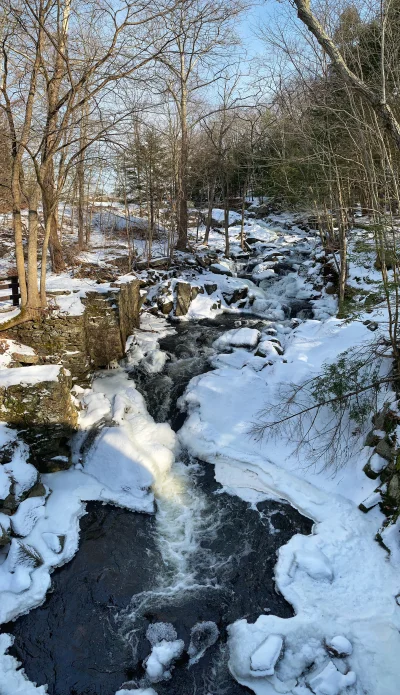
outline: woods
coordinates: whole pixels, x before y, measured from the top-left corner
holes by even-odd
[[[206,221],[205,244],[210,232],[214,203],[228,210],[230,199],[244,210],[247,196],[266,195],[271,202],[301,210],[313,209],[324,247],[337,273],[340,307],[345,310],[348,266],[348,236],[357,209],[368,213],[375,230],[375,245],[389,306],[387,258],[398,272],[396,242],[392,217],[399,208],[399,7],[395,0],[375,5],[296,2],[284,4],[275,20],[259,27],[260,57],[248,56],[235,26],[249,7],[242,1],[164,0],[156,5],[123,1],[111,6],[99,0],[88,6],[66,0],[1,2],[2,67],[1,71],[2,151],[4,155],[3,197],[12,204],[17,268],[21,291],[21,306],[29,312],[46,308],[46,273],[48,256],[54,273],[66,268],[59,207],[67,202],[75,209],[79,251],[84,249],[90,237],[89,206],[100,190],[125,203],[128,230],[131,203],[148,219],[148,259],[156,223],[168,228],[168,255],[187,249],[190,210],[198,210]],[[396,352],[397,308],[392,316],[393,348]],[[226,212],[226,253],[229,257],[228,217]],[[22,210],[29,209],[27,224],[21,220]],[[105,185],[104,162],[111,175]]]

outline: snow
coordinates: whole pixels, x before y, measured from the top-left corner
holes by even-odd
[[[374,453],[371,457],[368,462],[371,469],[373,471],[378,474],[387,466],[388,462],[382,457],[378,454]]]
[[[251,656],[250,662],[252,674],[256,676],[266,676],[273,675],[275,666],[283,647],[283,640],[281,636],[270,634],[267,638],[255,651]]]
[[[324,361],[335,359],[338,353],[356,344],[368,343],[374,336],[361,322],[345,322],[331,317],[323,321],[311,320],[302,323],[286,338],[285,355],[259,371],[254,370],[235,354],[224,356],[224,365],[192,380],[180,402],[188,412],[188,417],[179,433],[180,440],[191,454],[215,465],[216,478],[225,487],[246,498],[249,489],[277,498],[284,498],[315,521],[313,536],[295,536],[280,550],[275,572],[276,587],[295,609],[295,617],[284,620],[271,615],[261,615],[253,625],[245,620],[238,621],[229,627],[230,668],[235,678],[259,695],[274,695],[278,692],[309,693],[306,671],[312,667],[315,687],[322,694],[346,691],[349,695],[374,694],[397,695],[400,616],[394,597],[399,591],[398,572],[395,562],[400,553],[392,554],[389,563],[385,552],[374,540],[384,517],[376,507],[365,516],[358,508],[359,503],[374,492],[378,482],[367,478],[362,470],[370,455],[369,449],[356,450],[346,465],[337,472],[307,463],[301,455],[296,458],[292,452],[294,444],[283,435],[260,442],[248,433],[266,402],[279,402],[283,382],[297,383],[318,373]],[[252,672],[251,657],[270,635],[281,635],[285,644],[283,655],[277,664],[273,675],[261,677]],[[327,667],[329,656],[326,645],[337,635],[344,635],[354,647],[340,669]],[[398,532],[391,531],[386,542],[398,547]]]
[[[180,657],[184,649],[184,644],[183,640],[168,641],[164,639],[155,645],[154,645],[150,654],[145,661],[144,664],[147,675],[151,682],[155,683],[164,680],[168,680],[171,676],[171,667],[174,660]]]
[[[327,665],[316,675],[311,675],[308,679],[308,683],[315,695],[340,695],[344,689],[355,684],[356,680],[356,676],[354,672],[350,671],[345,675],[339,672],[333,663],[330,660]]]
[[[7,368],[14,358],[14,355],[23,356],[33,356],[37,353],[30,347],[22,344],[13,340],[9,339],[0,338],[0,369]]]
[[[351,643],[347,638],[342,635],[338,635],[327,641],[327,645],[329,649],[333,651],[336,655],[341,656],[348,656],[352,654],[353,649]]]
[[[44,516],[45,512],[44,507],[45,499],[42,497],[31,497],[21,502],[17,510],[11,517],[11,523],[12,529],[17,536],[24,537],[28,536],[40,518]]]
[[[220,336],[212,345],[217,349],[222,349],[232,347],[245,347],[252,348],[256,347],[260,339],[261,334],[258,330],[249,328],[239,328],[227,331]]]
[[[34,365],[18,368],[0,369],[0,388],[6,388],[20,384],[23,385],[32,386],[42,382],[57,381],[62,367],[59,365]]]
[[[9,648],[13,644],[14,638],[7,634],[0,634],[0,687],[1,695],[46,695],[47,691],[47,686],[42,686],[36,687],[33,683],[29,682],[25,674],[24,670],[19,668],[20,664],[14,657],[6,653]]]

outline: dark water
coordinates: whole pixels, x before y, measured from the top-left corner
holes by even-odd
[[[7,627],[15,636],[14,654],[21,660],[30,679],[40,684],[48,683],[50,695],[113,695],[123,682],[145,685],[142,663],[151,650],[145,635],[148,624],[159,621],[172,623],[187,649],[190,639],[190,630],[196,623],[209,620],[217,623],[221,637],[197,664],[188,668],[187,655],[177,662],[171,680],[153,685],[158,694],[195,695],[238,695],[249,691],[233,681],[227,669],[226,626],[235,620],[244,617],[253,622],[261,613],[270,612],[286,618],[293,614],[291,607],[275,589],[273,575],[277,549],[295,533],[310,533],[311,523],[285,503],[264,501],[254,509],[238,498],[221,493],[213,478],[213,467],[203,463],[194,477],[198,492],[206,497],[209,528],[205,527],[199,548],[192,560],[193,586],[169,595],[159,580],[166,571],[158,543],[155,517],[134,513],[98,503],[88,503],[88,514],[81,519],[81,539],[79,551],[71,562],[53,573],[52,590],[45,604]]]
[[[249,691],[233,680],[227,669],[226,627],[241,617],[253,622],[260,614],[269,612],[282,617],[294,615],[291,607],[275,589],[274,572],[277,550],[296,533],[310,534],[312,523],[284,502],[264,501],[253,507],[237,497],[226,495],[215,481],[213,466],[199,462],[179,463],[187,491],[183,508],[186,516],[180,516],[181,507],[160,498],[157,516],[140,514],[98,503],[87,504],[87,514],[81,520],[81,537],[79,551],[70,563],[56,570],[52,576],[52,591],[44,604],[4,628],[15,635],[14,653],[22,662],[29,678],[38,684],[48,684],[49,695],[113,695],[125,682],[127,688],[148,687],[143,662],[152,649],[146,637],[147,626],[155,622],[171,623],[185,644],[185,651],[172,672],[172,679],[153,685],[158,695],[238,695]],[[257,326],[258,321],[229,316],[216,323],[180,324],[176,333],[161,340],[161,346],[170,356],[163,375],[148,375],[136,369],[132,375],[146,399],[150,412],[157,421],[169,420],[176,430],[184,418],[175,404],[190,378],[207,370],[212,341],[223,331],[239,325]],[[192,628],[202,621],[211,621],[218,626],[219,639],[196,664],[189,666],[187,652]],[[182,546],[183,563],[173,561],[168,550],[175,534],[184,534],[188,529],[188,542]]]

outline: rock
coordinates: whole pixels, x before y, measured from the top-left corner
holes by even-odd
[[[3,547],[9,543],[11,539],[10,532],[10,522],[9,517],[1,513],[0,514],[0,548]]]
[[[175,286],[176,303],[175,306],[175,316],[183,316],[187,314],[191,301],[191,284],[183,281],[178,281]]]
[[[248,286],[246,285],[241,288],[236,289],[231,292],[224,292],[222,293],[225,300],[229,305],[237,302],[246,298],[248,294]]]
[[[164,315],[168,315],[173,309],[173,302],[172,300],[168,300],[160,303],[161,304],[160,308],[162,312]]]
[[[78,419],[77,411],[72,401],[70,391],[72,385],[70,376],[60,365],[44,365],[42,366],[29,366],[22,368],[15,368],[0,370],[0,418],[9,424],[19,426],[61,424],[75,427]]]
[[[217,284],[208,282],[207,282],[203,284],[207,294],[210,295],[214,292],[217,291],[218,287]]]
[[[208,648],[214,645],[217,641],[219,637],[219,631],[216,623],[209,621],[204,621],[196,624],[191,630],[191,637],[188,652],[190,659],[189,664],[191,665],[198,662]]]
[[[194,300],[198,295],[199,294],[204,294],[204,288],[199,286],[192,286],[191,291],[191,300]]]
[[[75,432],[74,428],[68,425],[58,424],[52,424],[26,428],[21,431],[20,435],[23,440],[29,447],[29,456],[28,461],[41,473],[51,473],[66,470],[72,465],[71,452],[69,441]],[[40,494],[39,487],[36,494]]]
[[[371,509],[381,502],[381,492],[378,488],[366,498],[363,502],[359,504],[359,508],[363,513],[367,513]]]
[[[377,435],[376,435],[374,430],[371,430],[367,435],[363,446],[374,447],[379,443],[380,439],[381,438]]]
[[[39,363],[39,356],[36,354],[30,354],[14,352],[12,355],[13,361],[22,364],[31,365],[35,365]]]
[[[233,275],[232,271],[226,266],[219,263],[214,263],[210,265],[210,271],[214,273],[215,274],[224,275],[232,277]]]
[[[381,472],[387,465],[387,461],[377,454],[376,453],[371,456],[369,460],[363,469],[364,473],[371,479],[375,479],[378,478]]]
[[[395,455],[395,450],[385,439],[381,439],[377,444],[375,448],[375,452],[385,459],[390,462],[394,459]]]

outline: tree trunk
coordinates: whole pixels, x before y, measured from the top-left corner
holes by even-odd
[[[188,220],[187,197],[188,154],[188,139],[187,116],[187,89],[185,83],[181,89],[180,119],[181,129],[181,144],[178,189],[178,212],[177,228],[178,234],[177,249],[184,251],[187,247]]]
[[[21,296],[21,307],[26,306],[28,297],[27,292],[26,276],[23,243],[23,238],[21,212],[21,193],[19,181],[19,167],[16,167],[14,162],[11,185],[13,201],[13,221],[15,245],[16,262]]]
[[[30,309],[37,309],[41,307],[41,301],[38,289],[38,270],[37,266],[38,260],[38,214],[37,210],[38,206],[38,187],[36,184],[34,193],[31,196],[29,202],[29,225],[28,248],[27,278],[28,288],[28,296],[27,307]]]
[[[77,212],[78,234],[78,247],[81,251],[85,245],[85,234],[84,236],[85,228],[84,203],[85,194],[84,177],[84,160],[83,155],[81,155],[77,166]]]
[[[65,268],[65,264],[63,256],[62,247],[58,234],[58,217],[56,199],[56,195],[54,179],[54,170],[53,163],[50,162],[45,173],[42,186],[42,198],[45,227],[50,224],[50,236],[49,241],[52,269],[54,273],[62,272]]]
[[[207,216],[206,229],[204,239],[204,244],[208,245],[209,237],[212,221],[212,213],[214,202],[215,194],[216,182],[217,181],[213,180],[210,191],[209,190],[208,211]]]
[[[224,205],[224,217],[225,239],[225,255],[228,259],[230,253],[229,232],[229,211],[228,194],[226,190]]]

